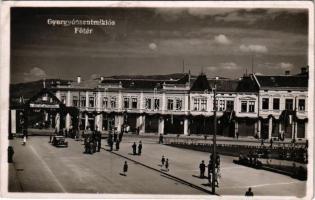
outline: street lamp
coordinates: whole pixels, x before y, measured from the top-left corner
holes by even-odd
[[[213,90],[214,98],[213,104],[214,120],[214,128],[213,139],[212,160],[213,158],[212,163],[212,193],[215,194],[215,184],[216,174],[215,170],[216,160],[216,141],[217,123],[217,118],[216,113],[217,109],[216,98],[216,89],[217,91],[216,84],[216,80],[219,78],[217,77],[216,77],[214,86]]]

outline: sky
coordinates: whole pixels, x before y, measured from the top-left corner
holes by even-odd
[[[210,78],[217,76],[232,78],[238,78],[246,72],[251,73],[253,68],[253,72],[268,75],[283,75],[285,70],[290,70],[291,74],[298,73],[301,67],[306,67],[308,58],[308,11],[303,9],[236,9],[214,8],[13,8],[11,14],[11,83],[32,81],[41,79],[58,78],[70,80],[75,80],[77,75],[85,79],[89,79],[101,76],[122,75],[137,75],[164,74],[186,72],[190,70],[192,74],[197,75],[203,72]],[[99,19],[111,21],[111,25],[95,26],[62,26],[49,24],[47,20],[82,20]],[[75,27],[89,28],[93,30],[91,34],[83,34],[75,33]]]

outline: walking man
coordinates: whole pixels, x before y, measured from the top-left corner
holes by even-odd
[[[137,146],[135,142],[134,142],[132,146],[133,151],[133,155],[136,155],[136,148]]]
[[[166,171],[169,171],[169,160],[167,158],[165,164]]]
[[[109,142],[110,147],[110,151],[114,150],[113,149],[113,141],[111,139]]]
[[[210,159],[207,168],[208,166],[208,180],[210,186],[211,184],[212,176],[211,178],[212,170],[212,163]]]
[[[161,161],[162,165],[162,169],[165,163],[165,158],[163,154]]]
[[[206,167],[204,163],[204,161],[203,159],[199,166],[200,172],[200,178],[204,178],[205,168]]]
[[[163,136],[164,135],[160,134],[159,139],[159,144],[163,144]]]
[[[115,129],[114,134],[114,142],[118,141],[117,140],[117,133]]]
[[[138,147],[138,155],[140,156],[141,155],[142,147],[142,142],[140,140]]]
[[[123,167],[123,172],[126,177],[127,175],[126,174],[128,170],[128,165],[126,160]]]
[[[118,151],[120,147],[119,148],[120,142],[118,139],[116,142],[116,150]]]

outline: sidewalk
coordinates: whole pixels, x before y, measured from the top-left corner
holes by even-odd
[[[122,143],[119,151],[113,151],[113,153],[137,162],[143,165],[158,171],[161,171],[183,180],[210,192],[211,192],[211,188],[208,184],[208,179],[199,179],[199,164],[203,159],[207,165],[209,158],[209,154],[204,152],[200,152],[172,147],[164,145],[145,143],[147,141],[142,141],[143,145],[143,152],[141,156],[131,154],[131,146],[134,141],[129,138],[125,138]],[[225,156],[221,156],[221,173],[222,177],[219,181],[220,187],[216,189],[216,193],[220,195],[244,195],[245,191],[251,186],[255,187],[255,195],[296,195],[301,196],[304,190],[305,182],[292,179],[293,178],[263,170],[258,170],[234,164],[233,161],[234,157]],[[170,169],[168,172],[161,170],[161,159],[162,155],[169,159]],[[136,142],[140,140],[137,138]]]

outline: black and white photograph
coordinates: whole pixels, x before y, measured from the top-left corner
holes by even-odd
[[[68,198],[88,195],[84,197],[112,198],[119,197],[163,198],[260,197],[270,197],[284,199],[311,199],[313,195],[313,154],[314,36],[313,3],[305,1],[298,3],[285,2],[259,2],[129,2],[81,2],[69,4],[57,2],[24,2],[18,3],[4,2],[2,17],[1,84],[5,86],[1,93],[1,137],[2,152],[1,171],[3,195],[9,197],[33,197],[63,195]]]

